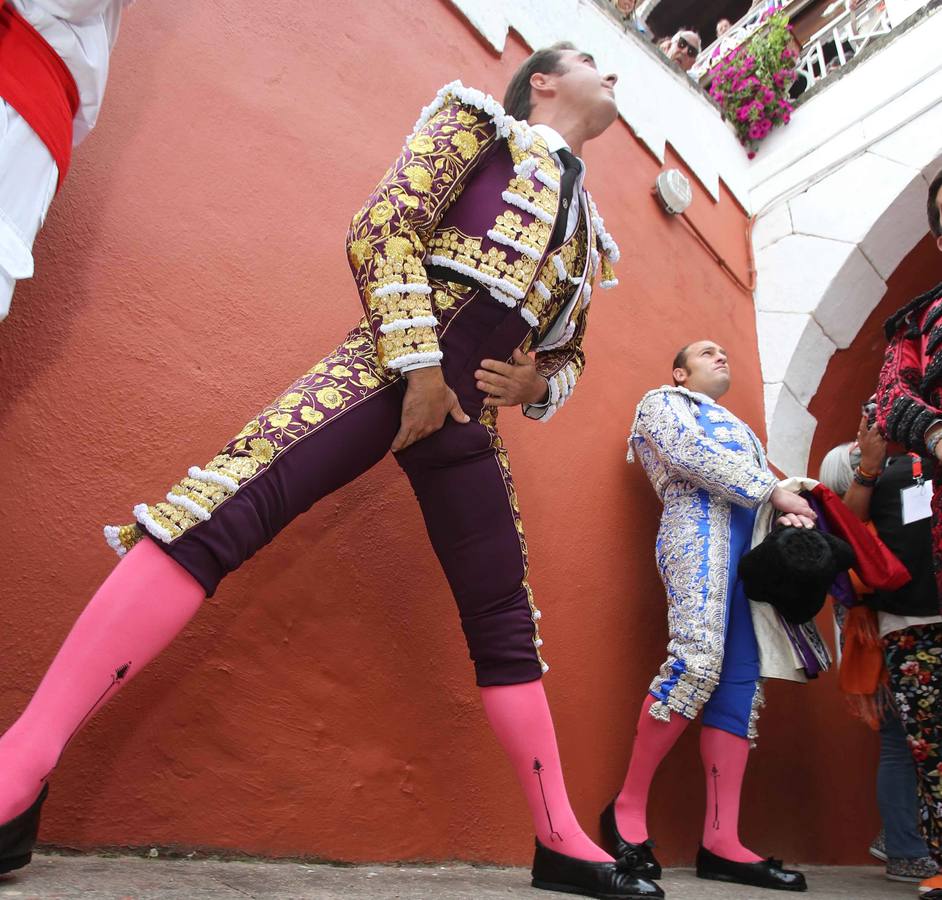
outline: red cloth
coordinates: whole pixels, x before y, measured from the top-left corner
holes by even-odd
[[[857,561],[853,568],[862,582],[872,590],[896,590],[912,580],[908,570],[875,534],[851,512],[837,495],[823,484],[818,484],[811,492],[820,503],[832,532],[849,543],[854,551]]]
[[[79,92],[70,71],[55,51],[9,2],[3,2],[0,12],[0,96],[20,114],[46,146],[58,166],[58,185],[62,183],[70,166],[73,135],[73,120],[79,106]]]

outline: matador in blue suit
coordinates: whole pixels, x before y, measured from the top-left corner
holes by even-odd
[[[787,890],[805,890],[804,876],[749,851],[738,839],[740,793],[751,741],[755,740],[758,712],[763,703],[758,647],[749,602],[738,574],[739,559],[751,548],[756,512],[767,501],[784,513],[784,525],[813,528],[814,513],[803,499],[778,487],[778,479],[768,468],[761,443],[750,427],[716,401],[729,389],[730,373],[726,352],[714,341],[698,341],[683,348],[674,359],[673,384],[650,391],[640,402],[629,439],[629,460],[638,457],[664,507],[656,542],[656,562],[666,591],[669,637],[666,660],[652,682],[642,708],[627,778],[621,792],[603,814],[603,832],[615,849],[644,858],[649,878],[661,874],[647,830],[646,807],[651,782],[658,765],[690,722],[702,713],[701,752],[707,782],[707,812],[697,862],[698,877]]]

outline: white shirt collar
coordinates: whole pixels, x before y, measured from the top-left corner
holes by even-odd
[[[547,144],[550,153],[556,153],[559,149],[564,148],[571,151],[570,147],[564,138],[554,128],[542,123],[538,123],[529,127],[542,137]]]

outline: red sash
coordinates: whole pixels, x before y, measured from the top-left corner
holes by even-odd
[[[79,92],[70,71],[55,51],[9,2],[3,2],[0,12],[0,97],[7,101],[23,118],[47,147],[58,168],[58,188],[62,183],[70,166],[73,134],[73,120],[79,106]]]

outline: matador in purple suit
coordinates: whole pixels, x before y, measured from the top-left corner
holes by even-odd
[[[314,503],[364,473],[391,450],[411,481],[435,549],[455,597],[487,715],[522,784],[537,831],[532,883],[539,887],[617,898],[660,897],[661,889],[634,873],[629,860],[613,860],[583,833],[568,802],[541,677],[548,667],[541,656],[540,616],[527,581],[527,550],[508,459],[496,427],[497,408],[520,404],[528,417],[548,421],[570,396],[585,364],[582,344],[594,279],[601,272],[603,286],[615,284],[610,267],[619,254],[583,184],[582,145],[615,121],[614,75],[601,77],[591,56],[565,44],[537,52],[526,61],[509,84],[504,109],[491,97],[453,81],[423,111],[400,154],[353,221],[347,239],[347,254],[366,315],[339,346],[254,417],[207,464],[191,468],[159,501],[134,507],[135,524],[104,529],[107,540],[123,558],[79,619],[26,711],[0,742],[0,872],[28,863],[49,775],[71,735],[178,633],[220,582]]]

